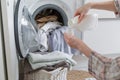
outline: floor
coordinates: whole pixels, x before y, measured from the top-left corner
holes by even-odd
[[[88,61],[87,57],[86,57],[82,55],[76,55],[72,57],[74,58],[73,59],[77,62],[77,65],[73,67],[73,70],[86,70],[87,72],[88,66]]]

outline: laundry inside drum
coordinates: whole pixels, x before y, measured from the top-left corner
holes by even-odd
[[[35,20],[39,28],[39,29],[44,26],[47,22],[56,22],[62,26],[64,25],[64,21],[62,16],[61,15],[57,10],[53,9],[46,9],[44,10],[43,10],[40,12],[35,16]]]

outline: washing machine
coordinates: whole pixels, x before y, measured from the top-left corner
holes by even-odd
[[[15,26],[14,25],[15,31],[14,29],[15,33],[15,38],[17,50],[19,54],[20,57],[22,58],[26,57],[26,56],[28,52],[26,48],[24,47],[28,44],[25,44],[23,37],[23,33],[22,35],[23,29],[22,29],[23,23],[25,27],[26,22],[24,21],[23,16],[27,16],[28,17],[30,21],[33,25],[36,31],[37,31],[36,26],[36,25],[35,21],[34,21],[37,14],[45,11],[46,10],[51,10],[55,12],[59,17],[60,22],[63,23],[64,27],[65,26],[69,25],[67,24],[69,19],[73,17],[75,9],[76,9],[76,0],[17,0],[17,2],[15,8],[15,13],[14,18],[15,22],[14,20]],[[25,30],[24,32],[26,32]]]

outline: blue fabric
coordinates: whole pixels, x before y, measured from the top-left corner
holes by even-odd
[[[64,34],[63,36],[64,32],[69,28],[65,26],[64,26],[62,27],[61,27],[49,33],[51,34],[48,36],[49,45],[50,51],[59,51],[64,52],[69,54],[73,54],[77,51],[76,50],[72,48],[66,43],[64,39]]]

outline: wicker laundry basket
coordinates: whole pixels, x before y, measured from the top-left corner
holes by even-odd
[[[85,80],[87,78],[95,78],[90,74],[89,73],[89,72],[81,70],[72,70],[68,72],[67,76],[67,80]]]
[[[51,71],[39,70],[32,71],[31,67],[30,66],[27,61],[25,61],[24,70],[24,80],[67,80],[67,73],[68,69],[66,68],[61,67],[56,69],[56,70]]]

